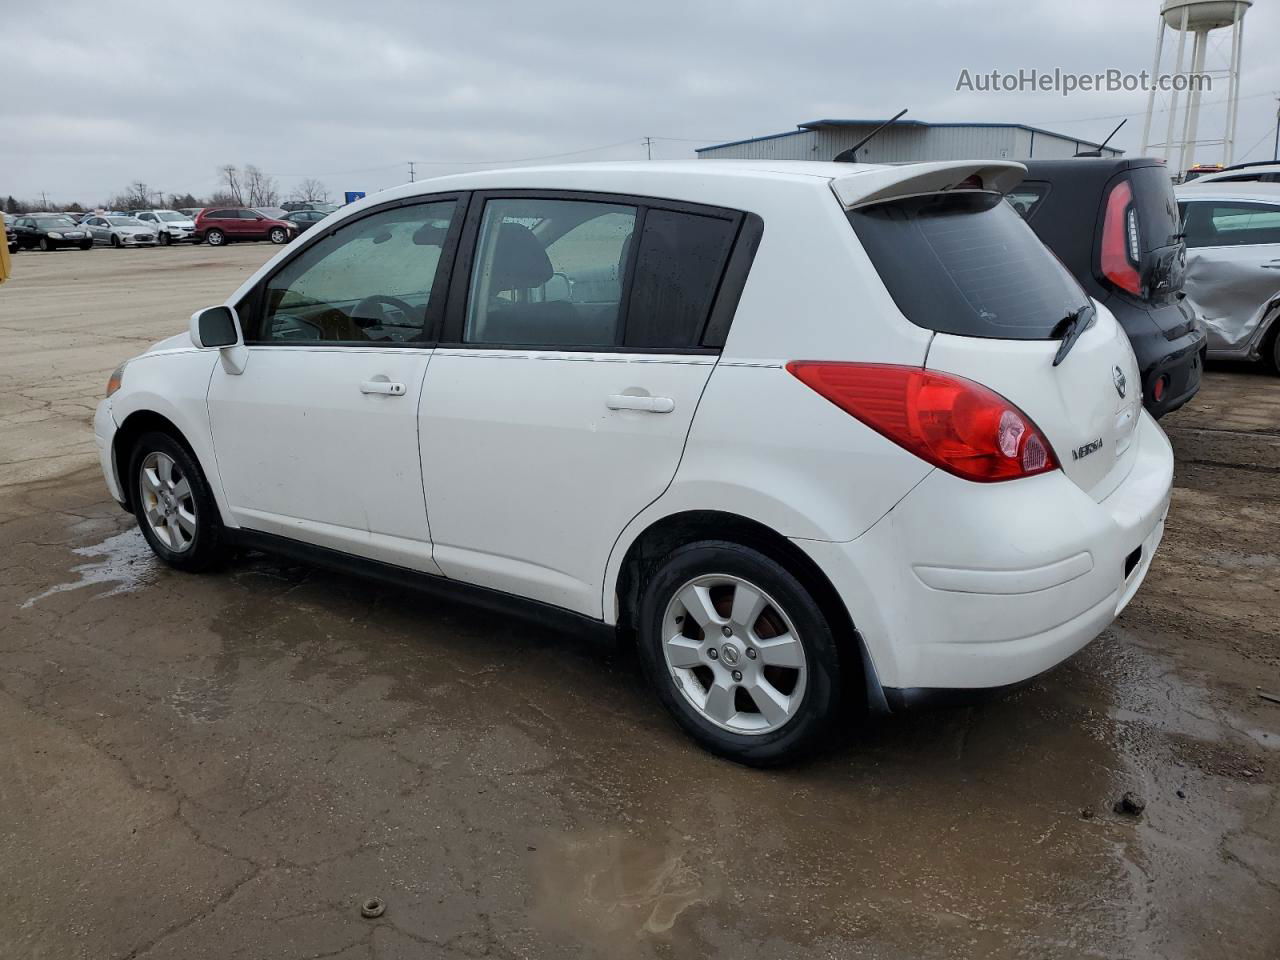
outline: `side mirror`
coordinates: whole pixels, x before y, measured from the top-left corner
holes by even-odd
[[[229,375],[240,375],[245,371],[250,353],[244,345],[238,316],[234,308],[223,305],[206,308],[193,314],[190,319],[190,339],[198,349],[219,349],[222,366]]]
[[[236,345],[241,340],[238,318],[234,309],[227,306],[213,306],[196,312],[190,318],[190,334],[193,344],[200,349],[222,348]]]

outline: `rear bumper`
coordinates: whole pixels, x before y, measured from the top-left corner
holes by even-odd
[[[891,705],[921,699],[920,690],[975,691],[1021,683],[1070,657],[1105,629],[1137,592],[1161,539],[1170,496],[1173,461],[1169,443],[1153,419],[1143,415],[1134,438],[1140,444],[1129,475],[1104,501],[1096,502],[1059,471],[1005,484],[974,484],[935,470],[862,537],[846,543],[795,540],[826,572],[845,601],[865,646],[877,679]]]
[[[1170,340],[1165,332],[1187,327],[1188,320],[1194,322],[1194,315],[1184,303],[1174,303],[1159,307],[1139,308],[1114,296],[1107,303],[1128,335],[1141,375],[1144,407],[1154,418],[1159,419],[1186,404],[1199,391],[1207,342],[1206,335],[1197,322],[1187,333]],[[1162,380],[1164,385],[1158,391],[1157,382]]]

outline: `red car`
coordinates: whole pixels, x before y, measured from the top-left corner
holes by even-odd
[[[277,244],[288,243],[298,232],[297,224],[269,217],[257,210],[241,207],[212,207],[201,210],[195,219],[195,238],[199,241],[205,241],[214,246],[220,246],[228,242],[250,240],[256,241],[267,240]]]

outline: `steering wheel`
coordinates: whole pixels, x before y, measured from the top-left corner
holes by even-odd
[[[402,319],[407,320],[413,315],[415,308],[403,299],[388,295],[375,294],[365,297],[354,306],[351,313],[352,322],[363,329],[385,321],[382,307],[387,304],[402,313]],[[366,308],[378,307],[376,318],[364,315]],[[404,322],[405,326],[411,325]]]

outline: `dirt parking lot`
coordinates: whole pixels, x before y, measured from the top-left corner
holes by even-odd
[[[1166,421],[1179,461],[1165,543],[1140,594],[1115,625],[1080,655],[1017,694],[983,706],[880,720],[850,734],[833,753],[797,769],[760,773],[715,760],[685,741],[646,691],[633,654],[470,608],[255,555],[216,575],[194,577],[159,568],[99,478],[88,421],[113,366],[184,325],[193,309],[218,301],[276,248],[252,246],[19,254],[0,294],[0,798],[0,957],[44,960],[458,957],[1274,958],[1280,955],[1280,705],[1259,695],[1280,690],[1280,378],[1246,367],[1212,369],[1194,405]],[[1111,810],[1125,790],[1147,801],[1139,819]],[[360,902],[383,898],[385,915],[363,920]]]

